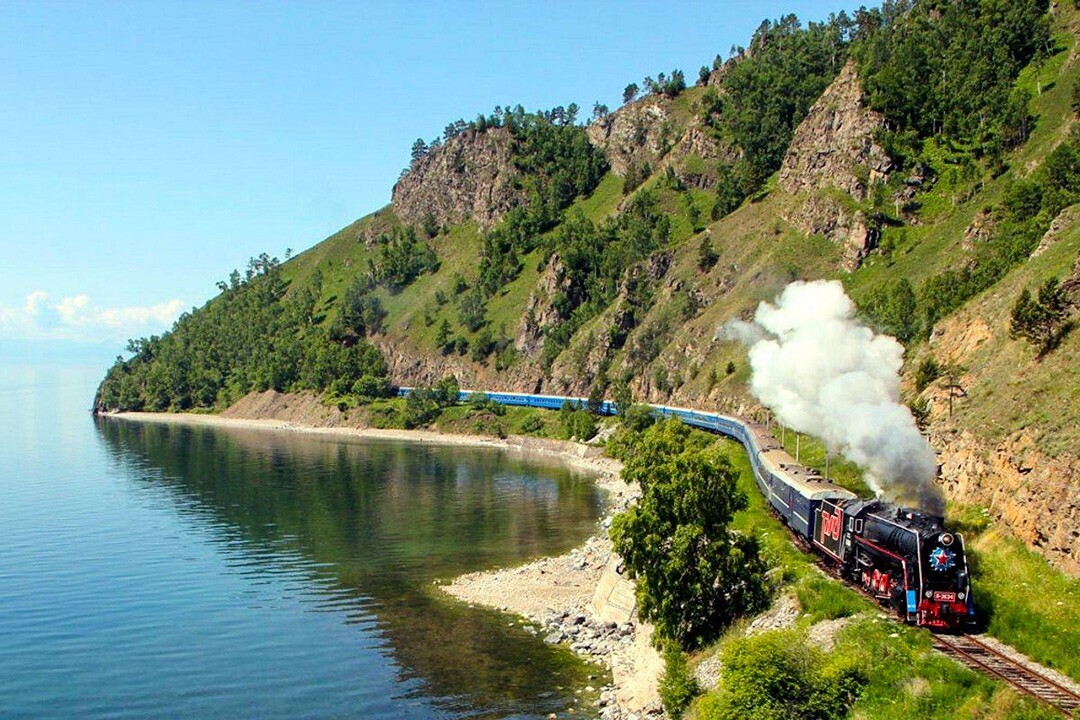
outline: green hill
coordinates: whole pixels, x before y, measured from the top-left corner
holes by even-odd
[[[870,324],[904,341],[912,403],[922,411],[945,466],[1024,442],[1026,461],[989,468],[981,479],[954,486],[954,500],[986,503],[1026,467],[1071,468],[1080,422],[1075,373],[1076,334],[1065,332],[1045,354],[1009,333],[1012,307],[1022,291],[1059,277],[1075,307],[1078,238],[1072,205],[1080,188],[1080,143],[1075,139],[1077,10],[1065,3],[980,1],[965,3],[903,2],[803,27],[792,15],[761,26],[746,49],[702,69],[698,85],[687,87],[682,72],[663,73],[627,90],[627,104],[610,114],[600,107],[584,125],[575,106],[540,112],[508,107],[449,125],[441,138],[417,143],[391,203],[285,262],[264,256],[222,284],[222,294],[185,316],[164,336],[135,341],[104,379],[95,404],[102,409],[186,410],[226,408],[248,392],[312,390],[352,403],[382,394],[389,383],[429,384],[450,373],[465,387],[582,393],[629,388],[638,399],[752,411],[744,348],[713,338],[718,326],[746,315],[794,279],[840,278]],[[1075,574],[1080,550],[1075,517],[1055,524],[1048,511],[1064,500],[1075,504],[1071,470],[1062,493],[1031,487],[1054,501],[1000,510],[1023,539]],[[941,376],[915,385],[917,367]]]
[[[793,280],[840,279],[868,323],[905,344],[904,390],[936,450],[952,514],[968,529],[1002,619],[990,631],[1075,674],[1075,664],[1019,626],[1066,627],[1070,623],[1023,583],[1056,565],[1065,608],[1073,612],[1080,568],[1080,503],[1077,449],[1080,445],[1080,334],[1071,331],[1080,301],[1080,147],[1080,69],[1077,65],[1080,12],[1070,3],[992,0],[947,3],[917,0],[804,26],[791,16],[761,26],[746,48],[703,69],[694,87],[677,71],[626,88],[626,105],[610,113],[600,106],[584,124],[575,105],[536,113],[509,107],[452,124],[433,142],[419,141],[389,204],[285,262],[263,255],[222,283],[220,295],[180,319],[165,336],[135,340],[102,381],[94,406],[101,410],[222,410],[251,392],[313,390],[334,407],[353,408],[385,396],[392,384],[430,385],[452,373],[463,387],[615,396],[752,413],[760,409],[747,388],[750,372],[743,346],[716,338],[718,328],[734,318],[746,318]],[[1056,314],[1037,303],[1016,311],[1024,290],[1036,297],[1052,278],[1060,281]],[[544,424],[522,415],[512,427]]]

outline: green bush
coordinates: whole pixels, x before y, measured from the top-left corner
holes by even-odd
[[[832,720],[847,717],[849,708],[869,679],[853,660],[844,656],[828,656],[807,646],[803,637],[793,631],[772,631],[742,638],[728,644],[722,654],[722,682],[720,690],[701,702],[698,715],[705,720]]]
[[[921,392],[935,380],[941,376],[942,372],[940,367],[932,355],[928,355],[920,364],[916,371],[915,379],[917,392]]]
[[[525,433],[536,433],[543,429],[544,425],[542,417],[535,411],[531,411],[526,417],[522,419],[519,426],[521,431]]]
[[[700,688],[695,677],[689,668],[686,656],[675,643],[667,643],[663,652],[665,670],[659,685],[659,692],[663,707],[668,717],[675,720],[681,717],[693,698],[700,694]]]
[[[431,387],[415,387],[406,398],[405,408],[401,416],[402,425],[407,429],[412,429],[430,424],[437,418],[443,409],[455,405],[458,401],[460,391],[458,383],[455,377],[451,375],[443,378]]]
[[[583,407],[568,400],[564,404],[560,410],[560,418],[563,428],[564,439],[575,439],[582,442],[590,440],[596,435],[597,429],[596,416]]]

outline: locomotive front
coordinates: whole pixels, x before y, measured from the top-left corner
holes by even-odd
[[[921,596],[918,603],[918,624],[934,628],[952,630],[958,629],[974,619],[974,608],[971,593],[969,575],[962,536],[939,528],[928,528],[920,533],[920,556]]]

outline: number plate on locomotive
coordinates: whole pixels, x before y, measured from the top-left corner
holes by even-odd
[[[933,593],[933,600],[939,602],[954,602],[957,600],[957,596],[955,592],[935,591]]]

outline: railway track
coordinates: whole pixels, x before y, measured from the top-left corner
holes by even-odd
[[[1080,717],[1080,695],[1005,655],[971,635],[934,635],[934,648],[970,668],[1006,682],[1023,693],[1043,701],[1061,710],[1069,717]]]

